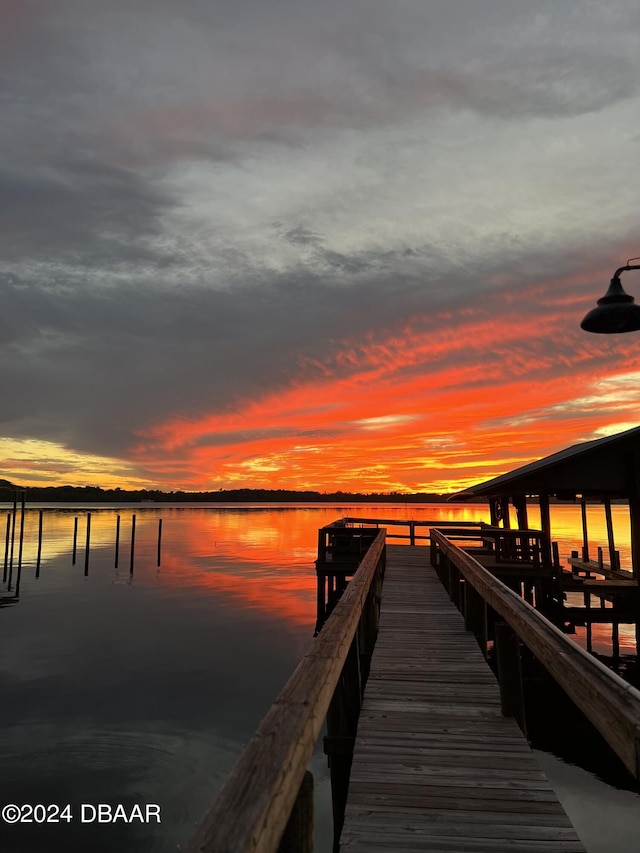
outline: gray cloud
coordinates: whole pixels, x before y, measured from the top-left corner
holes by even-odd
[[[138,434],[166,418],[229,411],[252,398],[327,374],[344,375],[358,366],[336,358],[337,349],[402,332],[417,316],[427,334],[440,313],[481,307],[485,295],[526,288],[551,277],[584,271],[614,250],[605,221],[625,249],[633,240],[628,213],[637,203],[627,176],[637,156],[638,4],[485,0],[445,2],[354,0],[321,4],[153,0],[5,0],[0,49],[0,249],[0,388],[6,401],[1,418],[5,435],[53,439],[92,453],[126,456]],[[598,225],[602,243],[591,245]]]

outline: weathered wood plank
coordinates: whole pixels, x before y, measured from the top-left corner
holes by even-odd
[[[439,531],[433,530],[432,538],[442,552],[448,556],[489,605],[503,618],[523,640],[556,681],[594,725],[636,778],[640,778],[640,692],[568,638],[557,628],[496,578],[491,575],[470,556],[454,546]]]
[[[378,637],[358,728],[345,821],[340,844],[341,853],[409,851],[495,853],[510,851],[584,853],[584,849],[514,720],[502,716],[497,683],[476,643],[428,563],[426,548],[388,545],[386,575]]]

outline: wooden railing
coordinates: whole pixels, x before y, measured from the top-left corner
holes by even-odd
[[[273,853],[286,850],[304,853],[311,850],[311,809],[312,786],[307,768],[326,716],[328,736],[325,749],[330,755],[334,812],[334,832],[339,836],[344,809],[351,755],[365,678],[378,627],[379,607],[385,560],[385,529],[377,532],[359,567],[324,626],[259,726],[213,805],[186,846],[185,853]]]
[[[432,562],[451,598],[464,613],[466,626],[474,632],[485,655],[487,648],[487,608],[492,608],[500,621],[495,626],[495,646],[504,712],[523,719],[519,649],[520,641],[524,643],[600,733],[635,777],[640,779],[640,692],[568,638],[541,614],[488,571],[472,556],[448,540],[446,531],[432,529]]]
[[[381,527],[385,527],[387,539],[408,539],[410,545],[415,545],[417,540],[429,541],[429,528],[438,525],[455,530],[455,541],[472,541],[482,547],[482,532],[489,527],[483,523],[471,522],[440,522],[423,520],[381,519],[344,517],[318,529],[318,556],[316,562],[317,584],[317,610],[315,634],[319,631],[346,587],[349,579],[354,573]],[[409,528],[409,534],[390,533],[386,525]],[[416,528],[427,528],[426,536],[416,534]]]
[[[355,525],[370,526],[374,528],[381,527],[387,528],[387,539],[408,539],[410,545],[415,545],[418,540],[430,541],[429,529],[435,527],[444,529],[448,527],[459,528],[462,533],[471,533],[479,531],[486,526],[483,522],[447,521],[402,519],[376,519],[356,517],[345,517],[338,523],[351,528]],[[408,534],[395,533],[388,529],[399,526],[408,528]],[[427,528],[426,535],[419,535],[415,530]]]

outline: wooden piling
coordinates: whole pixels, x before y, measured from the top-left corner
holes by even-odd
[[[588,536],[587,517],[586,500],[583,496],[581,500],[581,509],[582,531],[583,536],[582,557],[583,562],[589,562],[589,545]]]
[[[40,577],[40,571],[42,548],[43,520],[43,509],[40,509],[39,512],[38,535],[38,545],[36,563],[36,578]]]
[[[330,704],[326,717],[327,735],[324,740],[324,747],[329,763],[331,783],[334,836],[333,851],[338,853],[340,835],[343,827],[355,738],[362,697],[362,691],[358,633],[356,632],[345,661],[341,676]]]
[[[277,853],[313,853],[314,843],[314,832],[313,775],[307,770],[304,776],[285,830],[279,845]]]
[[[11,524],[11,514],[10,511],[7,515],[6,535],[5,542],[4,569],[3,574],[3,582],[7,581],[8,566],[9,554],[10,536]]]
[[[613,660],[617,662],[620,656],[619,633],[619,623],[614,621],[612,624],[612,650]]]
[[[487,620],[486,605],[484,599],[475,589],[469,581],[465,582],[464,603],[464,617],[465,629],[474,633],[483,654],[486,658],[487,650]]]
[[[77,549],[78,522],[78,517],[74,517],[74,522],[73,543],[72,550],[72,565],[76,565]]]
[[[134,568],[135,537],[136,531],[136,516],[134,513],[132,516],[131,539],[130,561],[130,565],[129,569],[131,574],[133,574]]]
[[[20,531],[19,536],[18,559],[17,573],[15,595],[19,595],[21,579],[24,538],[25,508],[25,493],[23,490],[21,500]]]
[[[158,522],[158,531],[157,554],[157,566],[159,567],[161,564],[161,556],[162,534],[162,518],[160,518]]]
[[[88,576],[89,565],[90,543],[91,519],[91,512],[87,512],[87,516],[86,539],[85,551],[85,555],[84,572],[85,577]]]
[[[608,497],[604,499],[607,533],[609,556],[609,561],[611,570],[616,570],[620,568],[616,563],[616,552],[615,548],[613,524],[611,506],[611,501]]]
[[[115,559],[114,568],[118,568],[119,564],[119,550],[120,536],[121,516],[118,514],[116,518],[116,523],[115,546]]]
[[[495,623],[495,646],[501,702],[501,709],[504,716],[513,717],[526,737],[526,721],[521,661],[520,642],[516,632],[505,622],[500,621]]]
[[[13,575],[13,563],[15,543],[15,533],[17,510],[17,496],[14,492],[12,512],[11,535],[9,559],[9,566],[8,589],[11,591]]]

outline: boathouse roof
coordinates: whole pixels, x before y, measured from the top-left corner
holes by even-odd
[[[492,479],[470,487],[452,496],[451,501],[471,501],[479,498],[508,497],[515,495],[544,495],[555,496],[561,499],[572,499],[576,496],[621,498],[640,497],[640,426],[616,434],[577,444]]]

